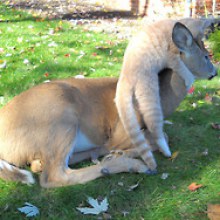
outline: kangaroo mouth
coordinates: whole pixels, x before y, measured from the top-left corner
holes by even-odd
[[[210,76],[208,79],[209,80],[213,79],[216,75],[217,77],[217,73],[216,71],[215,75]]]
[[[212,69],[215,70],[211,73],[213,74],[209,77],[208,76],[208,80],[210,80],[214,78],[216,75],[217,77],[217,69],[216,68]]]

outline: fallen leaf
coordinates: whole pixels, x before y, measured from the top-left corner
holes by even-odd
[[[58,45],[54,42],[52,42],[48,44],[48,47],[57,47]]]
[[[198,184],[194,182],[192,183],[188,186],[188,189],[191,191],[196,191],[197,189],[202,187],[203,185],[202,184]]]
[[[125,210],[123,211],[122,212],[123,217],[125,217],[130,214],[128,211]]]
[[[18,209],[19,211],[26,214],[26,217],[32,217],[38,215],[39,215],[39,209],[35,206],[27,202],[25,202],[25,204],[26,206],[19,208]]]
[[[70,54],[68,53],[63,56],[67,57],[70,57]]]
[[[17,40],[18,43],[22,43],[23,39],[22,37],[18,37]]]
[[[106,220],[112,219],[112,216],[111,215],[107,213],[103,213],[103,219]]]
[[[49,75],[49,73],[47,72],[43,75],[46,77],[50,76]]]
[[[50,28],[48,34],[51,35],[55,34],[54,33],[54,29],[51,28],[51,30]]]
[[[202,153],[203,156],[208,156],[208,148],[206,148]]]
[[[24,59],[23,63],[25,64],[29,64],[29,60],[28,59]]]
[[[74,78],[81,79],[86,77],[83,75],[76,75]]]
[[[195,87],[193,86],[188,90],[188,94],[193,94],[195,90]]]
[[[108,204],[109,206],[107,199],[108,198],[103,199],[100,203],[96,200],[98,199],[93,199],[92,197],[88,197],[87,201],[92,207],[93,208],[89,207],[82,207],[84,208],[77,207],[76,209],[81,212],[81,213],[86,215],[89,214],[97,215],[103,212],[106,212],[108,209]]]
[[[172,122],[168,120],[164,120],[164,124],[173,125],[173,122]]]
[[[38,18],[37,17],[36,22],[42,22],[46,19],[42,18]]]
[[[220,130],[220,124],[218,123],[212,123],[211,125],[213,129]]]
[[[86,55],[87,54],[83,51],[80,51],[79,53],[80,55],[76,58],[76,62],[77,61]]]
[[[135,189],[139,186],[139,182],[140,182],[140,181],[135,184],[128,187],[127,191],[129,191],[129,192],[134,190]]]
[[[195,108],[197,107],[197,104],[196,103],[192,103],[192,107]]]
[[[52,82],[50,80],[46,80],[42,83],[47,83]]]
[[[89,69],[93,72],[97,71],[95,70],[97,69],[91,68]]]
[[[172,190],[176,190],[178,188],[174,185],[172,185],[171,188]]]
[[[57,32],[63,31],[63,27],[59,26],[55,28],[54,31]]]
[[[168,173],[164,173],[161,175],[161,179],[165,180],[166,179],[168,178],[169,174]]]
[[[118,185],[122,187],[124,186],[124,183],[122,182],[118,182]]]
[[[6,68],[7,64],[7,62],[3,60],[0,60],[0,68]]]
[[[174,161],[177,157],[179,155],[179,151],[175,151],[171,156],[169,159],[169,160]]]
[[[9,209],[9,205],[7,204],[6,204],[3,209],[3,211],[7,211]]]
[[[208,214],[208,218],[211,220],[220,220],[220,204],[208,204],[208,211],[207,209]]]
[[[212,102],[212,96],[211,96],[207,93],[206,92],[205,98],[204,98],[206,102]]]
[[[5,99],[4,96],[0,96],[0,104],[3,104]]]

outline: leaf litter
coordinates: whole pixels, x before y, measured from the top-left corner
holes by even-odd
[[[220,123],[212,123],[211,125],[213,129],[218,130],[220,130]]]
[[[169,177],[169,173],[164,173],[161,175],[161,179],[165,180]]]
[[[1,69],[6,68],[7,64],[8,63],[4,60],[0,60],[0,67]]]
[[[173,162],[178,156],[179,155],[179,151],[175,151],[171,156],[169,159],[170,160]]]
[[[128,187],[127,191],[129,191],[129,192],[134,190],[139,186],[139,182],[141,181],[138,182],[135,184]]]
[[[92,214],[90,215],[98,215],[102,213],[103,213],[103,216],[107,212],[109,205],[108,201],[106,197],[102,200],[100,201],[91,197],[88,197],[87,199],[87,203],[92,207],[77,207],[75,208],[83,214],[86,215]],[[135,190],[139,185],[139,183],[143,180],[141,179],[135,184],[131,185],[127,187],[125,187],[123,182],[118,182],[118,186],[123,187],[126,189],[124,190],[130,192]],[[125,216],[129,214],[130,213],[126,211],[124,215]]]
[[[117,185],[121,187],[124,187],[126,189],[124,190],[130,192],[135,190],[137,187],[138,189],[138,187],[140,183],[143,179],[140,180],[136,183],[127,187],[126,187],[124,183],[120,181],[120,183],[119,181]]]
[[[26,202],[25,201],[25,206],[18,208],[19,211],[27,215],[25,216],[28,217],[33,217],[37,215],[39,215],[39,213],[40,213],[38,208],[30,203]]]
[[[107,199],[106,197],[100,202],[98,202],[98,200],[91,197],[88,197],[87,201],[88,203],[91,207],[77,207],[76,209],[82,213],[82,214],[86,215],[90,214],[95,215],[100,215],[98,214],[103,213],[107,211],[108,209],[109,204]]]
[[[203,156],[208,156],[209,152],[208,153],[208,148],[206,148],[202,153]]]
[[[202,184],[198,184],[195,182],[191,183],[188,187],[188,189],[191,191],[195,191],[200,188],[204,186]]]

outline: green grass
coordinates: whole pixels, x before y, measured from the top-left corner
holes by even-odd
[[[220,203],[220,162],[219,158],[220,152],[220,131],[212,129],[211,123],[220,123],[219,105],[203,100],[206,94],[219,96],[216,92],[220,90],[220,78],[217,77],[211,81],[200,81],[195,84],[195,94],[187,96],[180,106],[170,119],[174,123],[165,127],[170,139],[170,144],[173,152],[178,151],[179,155],[173,162],[156,153],[159,174],[154,176],[147,176],[139,174],[120,174],[106,177],[92,181],[84,185],[79,185],[54,189],[42,189],[38,184],[31,186],[0,180],[0,219],[26,219],[16,208],[23,206],[26,201],[40,208],[40,215],[34,219],[61,219],[65,220],[74,219],[97,219],[97,217],[81,215],[75,208],[81,205],[86,206],[86,197],[91,196],[95,198],[107,196],[110,206],[108,213],[115,219],[177,220],[207,220],[207,203]],[[82,74],[88,77],[111,76],[117,76],[120,70],[124,50],[127,42],[118,40],[103,34],[99,34],[72,27],[68,23],[57,20],[53,21],[46,20],[42,21],[27,14],[0,5],[0,48],[5,49],[0,55],[1,63],[7,60],[7,67],[0,70],[0,96],[4,97],[3,105],[14,96],[38,83],[56,78],[62,78]],[[195,181],[204,186],[193,193],[188,190],[188,185]],[[140,180],[139,187],[129,193],[126,188],[138,182]],[[165,180],[161,179],[161,173],[169,173],[169,177]],[[58,47],[47,47],[51,42],[55,42]],[[130,212],[125,219],[122,215],[122,211]],[[203,152],[208,148],[208,155],[204,157]],[[120,186],[117,182],[124,182],[124,187]],[[22,63],[28,58],[29,64]],[[79,51],[82,51],[86,54],[79,58],[83,53]],[[111,56],[109,50],[113,51]],[[215,55],[219,51],[214,51]],[[217,39],[212,42],[217,42]]]
[[[123,50],[125,46],[125,42],[121,42],[106,35],[93,33],[85,29],[79,29],[68,24],[68,22],[43,20],[36,18],[21,12],[6,9],[4,6],[0,6],[1,15],[0,16],[1,23],[0,30],[0,47],[4,49],[4,52],[0,54],[1,63],[7,61],[7,68],[0,70],[1,77],[0,92],[0,96],[13,96],[30,87],[46,80],[61,78],[82,74],[87,77],[110,76],[115,76],[119,74],[123,54]],[[25,65],[25,60],[29,61]]]

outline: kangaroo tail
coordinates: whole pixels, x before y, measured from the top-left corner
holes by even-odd
[[[121,85],[120,79],[117,86],[115,102],[116,106],[118,110],[119,116],[123,125],[133,144],[136,149],[137,153],[144,161],[152,171],[156,169],[157,165],[153,155],[150,147],[147,143],[143,133],[141,130],[136,114],[133,102],[133,96],[132,92],[133,88],[128,84],[125,84],[125,86]]]
[[[33,177],[32,173],[26,170],[20,169],[19,168],[12,165],[5,161],[0,159],[0,178],[9,181],[14,181],[21,182],[27,184],[31,184],[35,183],[35,181]]]

